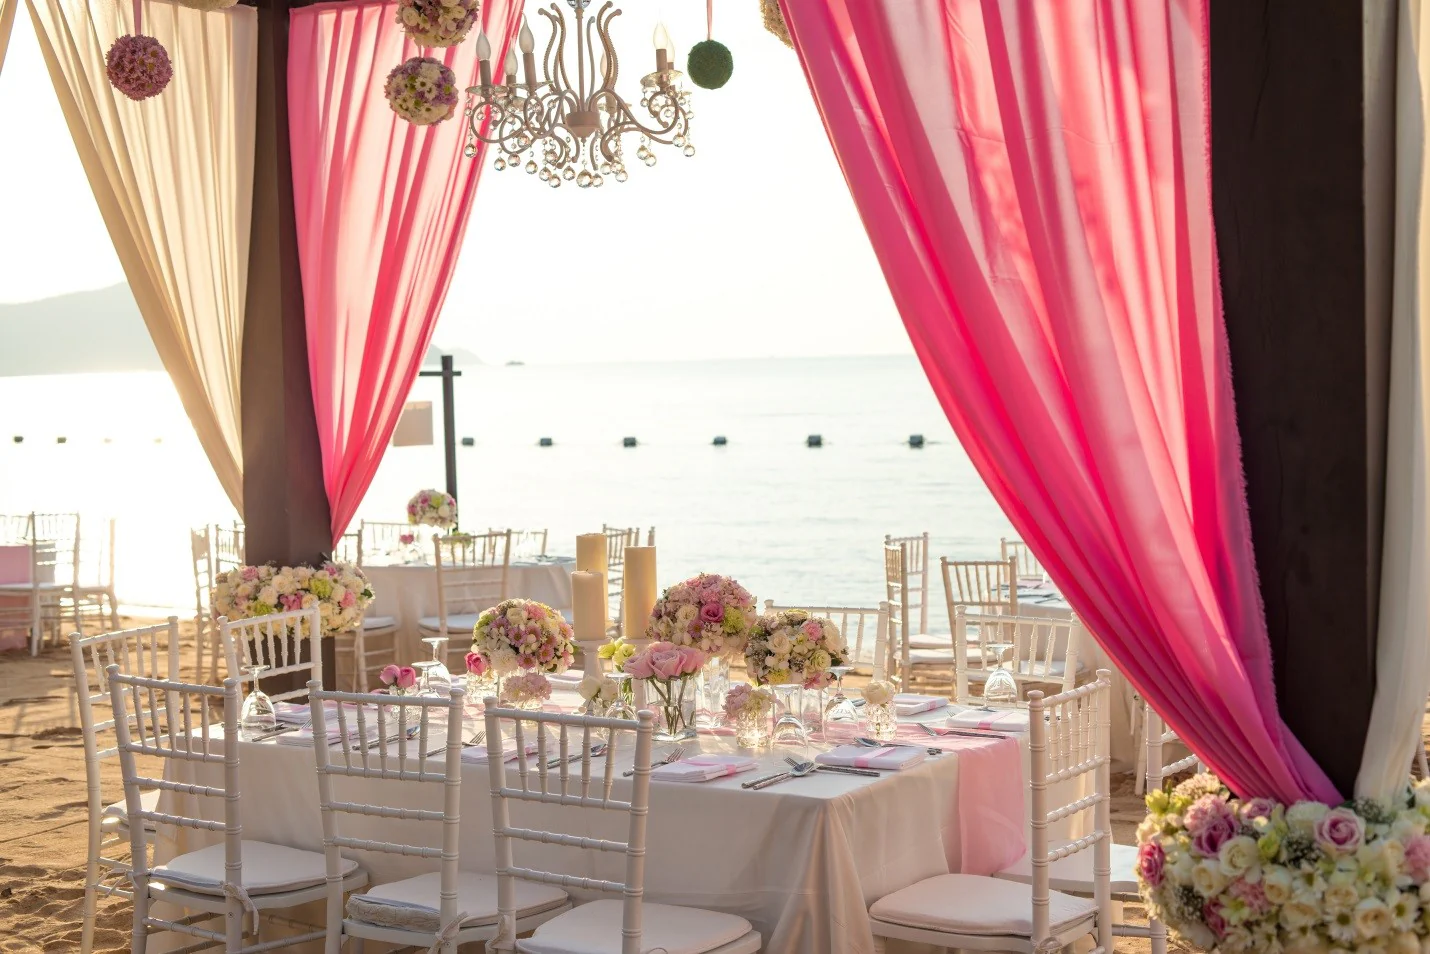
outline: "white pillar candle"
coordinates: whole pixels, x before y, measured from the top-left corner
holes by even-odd
[[[573,597],[574,637],[579,642],[598,642],[605,638],[607,609],[604,575],[597,571],[577,570],[571,576]]]
[[[610,612],[607,594],[609,590],[607,554],[607,540],[604,533],[579,534],[577,538],[576,570],[597,573],[601,576],[601,589],[603,596],[601,621],[603,637],[610,627]]]
[[[657,597],[656,572],[656,547],[627,546],[624,551],[624,590],[622,606],[622,634],[628,641],[641,642],[645,640],[649,619]]]

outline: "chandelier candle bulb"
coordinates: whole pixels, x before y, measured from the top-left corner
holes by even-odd
[[[492,74],[490,61],[491,53],[491,47],[489,41],[484,32],[479,34],[476,50],[479,59],[480,83],[482,87],[491,87]]]
[[[514,50],[509,49],[507,55],[504,66],[504,71],[506,75],[505,82],[507,86],[515,86],[517,78],[517,58]]]

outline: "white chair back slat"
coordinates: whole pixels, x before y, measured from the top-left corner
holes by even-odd
[[[1151,792],[1162,788],[1165,779],[1184,771],[1195,769],[1198,773],[1206,770],[1205,764],[1194,753],[1168,762],[1164,762],[1166,745],[1180,741],[1176,733],[1168,728],[1163,720],[1148,703],[1144,702],[1145,760],[1146,768],[1145,781],[1146,791]]]
[[[911,627],[913,623],[912,615],[918,616],[917,633],[926,634],[929,630],[930,574],[930,563],[929,532],[910,536],[885,535],[884,546],[904,544],[902,587],[908,593]]]
[[[361,520],[357,531],[356,552],[359,566],[382,563],[392,558],[418,539],[421,527],[405,522],[384,522]],[[405,537],[409,542],[403,543]]]
[[[306,610],[297,610],[234,621],[221,616],[217,622],[230,677],[253,681],[246,669],[259,665],[268,667],[257,681],[279,675],[298,674],[304,678],[294,689],[269,694],[272,701],[283,701],[307,695],[306,681],[323,679],[321,651],[322,626],[319,609],[315,606]]]
[[[1000,666],[1011,673],[1022,695],[1027,685],[1052,686],[1062,693],[1075,688],[1083,629],[1075,616],[1034,616],[971,612],[961,604],[950,604],[954,632],[962,636],[963,653],[956,652],[961,640],[954,639],[954,660],[958,701],[966,701],[969,679]]]
[[[1045,574],[1043,568],[1038,560],[1026,543],[1018,539],[1006,538],[1000,538],[1000,551],[1002,560],[1006,562],[1011,560],[1016,576],[1023,579],[1036,578],[1042,578]]]
[[[453,537],[432,536],[437,577],[439,633],[449,635],[449,618],[464,614],[476,614],[507,598],[509,591],[509,573],[511,553],[511,530],[500,530],[485,534],[464,534]],[[465,653],[467,648],[460,640],[450,640],[447,647],[448,654]]]
[[[891,672],[897,671],[906,681],[909,677],[910,668],[909,623],[911,606],[907,582],[908,546],[905,542],[884,545],[884,561],[886,588],[888,649],[886,667]]]
[[[490,947],[509,951],[515,940],[515,880],[521,880],[624,895],[622,954],[641,954],[641,921],[651,765],[652,712],[640,710],[637,721],[499,708],[496,698],[485,699],[488,751],[507,751],[506,739],[513,740],[518,785],[510,786],[503,758],[488,759],[501,933]],[[625,874],[622,882],[577,877],[515,864],[515,846],[519,842],[563,845],[588,851],[625,854]],[[576,834],[587,826],[574,823],[557,832],[512,826],[509,802],[533,802],[578,811],[622,811],[628,814],[627,839],[624,843]],[[612,770],[621,736],[634,736],[634,761],[630,801],[612,799]],[[590,792],[591,739],[595,731],[607,734],[605,781],[599,796]],[[534,766],[527,751],[527,724],[535,735]],[[548,731],[556,731],[558,758],[552,759],[548,745]],[[583,746],[580,755],[570,753],[570,739],[574,729]],[[569,767],[577,760],[582,765],[579,776],[573,776]]]
[[[772,600],[766,600],[763,608],[766,614],[799,609],[817,617],[831,620],[843,635],[850,652],[849,658],[850,664],[862,667],[882,667],[884,661],[878,657],[886,642],[888,625],[886,603],[882,603],[877,607],[778,605]]]
[[[245,552],[245,528],[237,523],[233,527],[212,526],[212,532],[213,573],[220,574],[246,565]]]
[[[529,559],[537,557],[543,557],[547,555],[548,529],[511,529],[513,559]],[[496,533],[502,532],[494,528],[489,532]]]
[[[1018,614],[1018,578],[1013,560],[953,560],[941,556],[940,561],[947,599],[950,606],[961,605],[974,612]]]

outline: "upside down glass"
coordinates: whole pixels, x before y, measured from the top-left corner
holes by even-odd
[[[243,668],[243,672],[252,679],[252,688],[243,701],[240,713],[240,737],[247,739],[274,731],[277,727],[276,711],[270,698],[259,688],[259,676],[270,666],[264,665],[251,665]]]
[[[809,745],[809,733],[803,719],[803,686],[799,684],[783,684],[773,686],[779,716],[774,726],[771,738],[772,744],[794,744],[805,746]]]

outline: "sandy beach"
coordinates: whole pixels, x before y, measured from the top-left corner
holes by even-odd
[[[0,830],[5,836],[0,848],[0,952],[75,951],[80,945],[86,827],[85,770],[68,650],[53,648],[34,658],[20,652],[0,656]],[[125,899],[100,901],[96,932],[95,952],[128,951],[131,906]],[[1131,843],[1135,827],[1144,814],[1130,775],[1114,776],[1113,820],[1117,842]],[[105,798],[116,801],[123,795],[117,760],[105,760]],[[184,660],[193,663],[193,623],[181,624]],[[1119,938],[1117,950],[1142,954],[1149,948],[1146,941]],[[125,617],[122,626],[143,625],[151,621]]]

